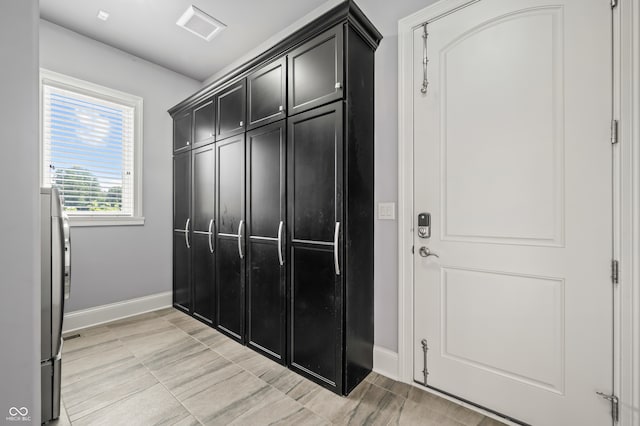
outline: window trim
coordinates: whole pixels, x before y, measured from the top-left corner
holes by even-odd
[[[70,215],[70,225],[76,227],[111,226],[136,225],[144,225],[145,219],[143,212],[143,98],[124,92],[113,89],[46,69],[40,67],[39,86],[39,179],[41,187],[50,185],[44,181],[43,170],[44,145],[43,88],[44,84],[117,103],[129,106],[134,108],[134,130],[133,153],[134,157],[133,208],[133,215]]]

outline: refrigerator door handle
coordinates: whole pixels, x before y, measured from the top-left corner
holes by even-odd
[[[51,354],[57,354],[60,350],[64,311],[65,287],[65,250],[64,219],[60,216],[56,217],[52,216],[52,234],[51,238],[52,250],[51,304],[52,326]]]
[[[64,299],[68,300],[70,296],[71,282],[71,243],[70,226],[68,216],[65,214],[63,214],[63,224],[64,246],[64,257],[65,261],[64,268]]]

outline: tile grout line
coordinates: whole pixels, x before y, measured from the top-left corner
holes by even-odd
[[[228,358],[197,338],[198,337],[190,336],[197,341],[201,343],[208,349],[216,353],[221,357],[242,369],[244,371],[250,374],[260,380],[268,386],[280,393],[285,397],[298,404],[301,408],[306,409],[315,414],[319,415],[311,410],[310,410],[298,401],[291,397],[262,378],[238,363]],[[226,336],[224,337],[232,342],[237,343],[228,337]],[[261,355],[256,352],[256,356],[261,356]],[[325,416],[319,416],[323,418]],[[216,330],[212,328],[212,330]],[[240,345],[243,347],[247,347]]]
[[[150,373],[152,377],[156,380],[157,384],[160,384],[164,386],[158,379],[149,369],[131,350],[127,344],[116,334],[109,328],[107,323],[103,325],[108,328],[110,333],[113,333],[115,338],[126,351],[142,366]],[[95,412],[111,406],[120,402],[137,394],[144,391],[140,391],[138,392],[124,396],[102,407],[95,409],[74,420],[76,421],[80,420],[94,413]],[[161,317],[156,317],[163,320],[172,326],[176,327],[168,321]],[[67,414],[69,421],[70,425],[73,426],[73,422],[71,419],[69,414]],[[188,413],[195,418],[193,414],[183,406]],[[176,397],[171,393],[170,393],[172,397]],[[77,332],[80,333],[81,329]],[[152,387],[156,385],[150,386]],[[180,401],[178,401],[181,405]]]
[[[267,385],[272,388],[303,408],[318,416],[333,425],[335,424],[331,420],[307,407],[285,393],[257,375],[247,369],[238,363],[230,359],[214,349],[210,346],[200,340],[196,337],[182,330],[184,332],[195,340],[204,345],[208,349],[214,352],[226,360],[239,367],[244,371],[250,374],[263,382]],[[219,333],[231,342],[235,343],[239,345],[244,348],[248,348],[244,346],[221,333]],[[186,318],[194,321],[198,321],[187,315],[181,312]],[[263,356],[256,352],[255,352],[256,356]],[[213,330],[217,332],[214,328],[210,327]],[[205,324],[202,325],[206,326]]]
[[[122,344],[126,346],[128,350],[134,357],[148,372],[156,381],[159,384],[164,388],[179,405],[183,407],[188,414],[192,417],[201,425],[204,424],[186,407],[184,405],[171,390],[169,390],[166,386],[154,373],[146,364],[142,359],[138,358],[138,356],[129,349],[125,342],[121,341],[119,337],[118,338]],[[157,317],[161,320],[179,330],[185,332],[163,317]]]
[[[296,406],[300,407],[299,410],[306,410],[331,424],[335,424],[331,419],[309,407],[291,396],[286,392],[276,387],[260,376],[238,362],[216,350],[216,346],[211,346],[203,341],[207,336],[198,337],[193,334],[200,334],[199,331],[210,331],[219,335],[225,340],[221,343],[235,343],[241,351],[249,351],[256,357],[261,357],[269,363],[273,362],[273,367],[277,367],[281,365],[261,355],[260,353],[253,351],[248,347],[239,343],[219,332],[215,328],[211,327],[184,313],[174,309],[167,315],[161,315],[157,313],[147,319],[153,322],[160,320],[169,325],[168,330],[180,330],[182,334],[189,337],[195,342],[203,346],[203,349],[211,351],[222,359],[239,368],[243,371],[258,379],[272,390],[275,390],[280,396],[285,396],[284,400],[288,400],[294,402]],[[201,425],[203,424],[181,401],[159,378],[141,358],[133,352],[128,343],[122,340],[128,336],[121,336],[110,327],[109,324],[104,324],[108,331],[126,352],[131,354],[136,363],[144,367],[145,371],[149,373],[156,383],[152,386],[159,384],[183,407],[188,414],[192,417]],[[375,378],[370,379],[366,378],[363,381],[388,394],[399,398],[402,403],[400,409],[400,413],[408,400],[417,403],[408,393],[406,396],[382,385],[377,383],[378,377],[383,377],[395,383],[395,381],[382,375],[376,374]],[[461,425],[465,425],[465,422],[460,421],[449,415],[445,410],[441,410],[429,407],[434,412],[439,414]],[[101,409],[109,407],[139,393],[139,391],[123,397],[99,409]],[[97,411],[97,408],[76,419],[77,421]],[[473,424],[469,423],[468,426],[479,426],[486,417],[482,416],[478,423]],[[394,421],[399,421],[399,417],[390,419],[386,424],[395,424]],[[179,324],[184,324],[185,328],[183,328],[172,321],[170,320],[175,318]],[[309,382],[314,386],[318,387],[320,391],[325,389],[313,382]],[[251,361],[251,356],[247,359],[242,359],[242,361]],[[66,415],[70,424],[72,424],[70,416]],[[318,395],[314,395],[309,401],[314,400]],[[135,326],[136,321],[142,321],[139,319],[131,322]],[[183,315],[172,316],[174,312]],[[290,389],[294,389],[298,384],[294,384]],[[190,328],[195,325],[201,328]],[[306,380],[302,376],[300,380]],[[289,371],[286,367],[281,366]],[[264,374],[269,371],[270,367]]]
[[[111,406],[122,401],[135,394],[126,395],[102,407],[98,408],[92,410],[72,421],[71,416],[67,410],[67,417],[71,426],[72,426],[74,421],[80,420],[92,414],[97,411]],[[119,337],[114,335],[115,338],[125,350],[130,353],[133,358],[137,361],[138,359],[120,339]],[[61,400],[62,396],[63,390],[61,385]],[[65,411],[66,409],[66,405],[65,403]],[[71,385],[75,383],[74,381]],[[84,358],[82,357],[77,359]],[[108,331],[111,332],[111,330]]]

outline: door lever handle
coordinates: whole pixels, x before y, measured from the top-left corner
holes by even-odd
[[[421,257],[426,257],[433,256],[437,258],[440,256],[435,253],[432,253],[428,247],[423,246],[419,248],[419,253]]]

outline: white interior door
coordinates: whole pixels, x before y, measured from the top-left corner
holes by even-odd
[[[612,392],[612,287],[610,275],[612,248],[612,182],[610,132],[612,96],[611,41],[611,13],[609,0],[481,0],[427,25],[428,93],[420,93],[423,77],[423,28],[414,30],[414,218],[424,211],[431,214],[431,238],[422,239],[415,228],[414,283],[414,380],[424,382],[423,338],[427,341],[428,385],[532,425],[611,425],[610,404],[595,392]],[[439,256],[421,257],[422,247]]]

